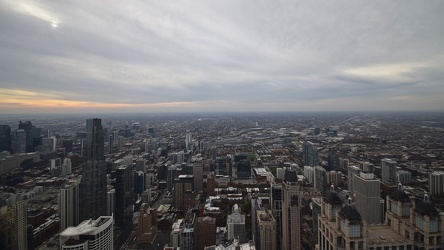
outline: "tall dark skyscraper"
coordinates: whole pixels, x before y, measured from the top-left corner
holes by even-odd
[[[26,152],[32,152],[34,151],[33,140],[34,135],[33,134],[34,128],[31,122],[32,121],[20,121],[19,124],[19,129],[23,129],[25,131],[26,135]]]
[[[133,178],[132,167],[124,165],[116,169],[115,197],[116,201],[115,208],[115,220],[117,225],[122,226],[127,225],[127,223],[131,222],[132,214],[132,206],[134,202],[133,198],[134,196],[134,183]]]
[[[103,128],[101,124],[101,119],[94,118],[96,119],[88,119],[86,122],[86,141],[84,145],[84,162],[82,168],[82,176],[80,188],[81,199],[80,214],[81,220],[84,220],[92,218],[94,219],[107,214],[107,189],[106,164],[104,161],[104,137]]]
[[[303,160],[304,166],[313,166],[311,167],[317,166],[319,165],[319,161],[318,152],[315,146],[312,142],[307,141],[303,143]]]
[[[11,135],[11,128],[7,125],[0,125],[0,152],[7,151],[11,152],[11,142],[12,144]]]

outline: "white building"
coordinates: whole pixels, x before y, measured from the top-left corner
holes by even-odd
[[[245,215],[241,214],[241,210],[239,206],[235,204],[232,209],[232,214],[229,215],[227,219],[228,240],[232,239],[239,238],[239,243],[241,244],[246,243],[245,221]]]
[[[393,184],[397,184],[397,179],[396,181],[397,175],[397,169],[396,171],[397,166],[397,162],[393,160],[386,158],[385,158],[381,160],[381,168],[382,176],[381,181],[384,182],[392,183]]]
[[[442,171],[436,171],[429,174],[429,191],[430,195],[441,194],[443,194],[444,192],[444,172]]]
[[[327,184],[328,186],[332,185],[335,186],[339,186],[341,184],[342,180],[342,172],[332,170],[334,171],[331,171],[327,172]]]
[[[91,249],[104,250],[113,249],[113,220],[112,216],[102,216],[95,220],[86,220],[81,223],[76,227],[69,227],[60,233],[60,245],[62,250],[76,250]]]
[[[62,231],[68,227],[77,225],[79,222],[79,201],[80,203],[79,196],[79,182],[80,181],[76,180],[65,187],[60,189],[58,199],[58,203],[60,222],[60,230]]]
[[[314,183],[314,168],[311,166],[304,166],[303,173],[304,177],[306,177],[307,181],[307,182],[312,183]]]

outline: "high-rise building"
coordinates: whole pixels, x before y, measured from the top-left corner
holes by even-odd
[[[61,175],[63,176],[70,175],[72,172],[72,164],[71,159],[67,158],[66,157],[63,161],[61,168]]]
[[[45,152],[51,152],[55,151],[56,145],[56,137],[51,137],[49,138],[43,138],[42,141],[42,151]]]
[[[338,171],[336,171],[332,170],[332,171],[327,172],[327,184],[328,186],[332,185],[335,186],[339,186],[342,182],[342,172]]]
[[[183,228],[181,229],[180,238],[180,249],[188,250],[192,250],[196,249],[197,243],[197,219],[196,214],[189,211],[188,211],[185,216],[184,220],[183,221]]]
[[[402,183],[403,184],[407,184],[411,183],[412,179],[412,172],[405,170],[399,170],[398,173],[398,182]]]
[[[18,128],[24,130],[26,135],[26,152],[32,152],[34,151],[33,144],[33,139],[34,135],[33,130],[34,132],[34,127],[31,122],[32,121],[20,121],[19,124]]]
[[[108,138],[108,154],[112,154],[113,152],[113,146],[114,140],[113,135],[109,135]]]
[[[227,217],[227,226],[228,240],[238,238],[240,244],[246,243],[245,219],[245,215],[241,214],[241,210],[239,206],[235,204],[232,209],[232,213]]]
[[[197,190],[202,190],[203,188],[203,168],[202,163],[194,163],[193,167],[194,185],[194,189]]]
[[[180,175],[175,179],[174,184],[174,194],[173,196],[174,206],[176,209],[183,210],[185,207],[185,195],[186,191],[190,191],[194,190],[193,185],[194,180],[194,176],[192,175]]]
[[[140,171],[144,172],[146,171],[145,166],[146,168],[146,160],[144,158],[141,158],[137,159],[135,163],[136,163],[136,171]]]
[[[170,243],[169,245],[175,249],[179,247],[180,247],[181,237],[181,231],[183,227],[183,223],[184,219],[179,219],[175,222],[174,222],[171,228],[170,239]]]
[[[14,131],[12,135],[13,147],[13,151],[15,154],[18,153],[26,153],[26,131],[23,129],[18,129]]]
[[[216,181],[215,180],[215,174],[216,173],[212,172],[211,173],[207,175],[207,185],[206,189],[208,197],[209,196],[214,196],[215,194]]]
[[[288,169],[285,172],[285,176],[283,182],[283,191],[282,222],[282,249],[284,250],[301,249],[301,236],[300,229],[301,227],[299,201],[299,195],[300,187],[298,183],[298,179],[296,171]]]
[[[96,119],[88,119],[86,122],[86,140],[84,144],[84,158],[85,160],[82,166],[82,177],[80,187],[81,198],[80,207],[80,219],[86,220],[92,218],[98,218],[103,215],[107,215],[107,173],[106,164],[104,161],[104,137],[103,128],[101,124],[101,119],[94,118]]]
[[[15,217],[15,229],[16,239],[15,246],[13,249],[23,250],[27,250],[28,248],[28,239],[27,206],[27,202],[23,200],[17,202],[14,206]]]
[[[72,227],[78,225],[79,221],[79,181],[75,181],[70,183],[64,187],[60,189],[58,199],[58,203],[60,223],[60,230],[63,231],[68,227]]]
[[[385,158],[381,160],[381,166],[382,176],[381,181],[383,182],[387,182],[393,184],[397,184],[397,178],[396,180],[397,174],[397,162],[387,158]]]
[[[117,168],[116,171],[115,194],[115,198],[117,202],[115,204],[115,211],[114,216],[116,224],[120,226],[125,225],[131,221],[133,211],[131,209],[134,202],[134,185],[133,178],[132,167],[124,165]]]
[[[261,250],[275,250],[277,249],[276,245],[277,241],[276,236],[277,225],[275,220],[273,216],[270,211],[265,209],[257,211],[257,215],[258,241],[259,245],[256,245],[256,249]]]
[[[321,198],[312,198],[312,209],[313,227],[313,232],[315,236],[316,242],[318,238],[318,233],[317,233],[319,229],[318,220],[318,216],[322,215],[321,214]]]
[[[367,223],[372,224],[379,224],[383,222],[383,207],[381,206],[380,189],[380,180],[375,178],[373,173],[366,173],[362,172],[358,175],[354,175],[354,191],[356,198],[356,207],[362,217]]]
[[[271,200],[271,205],[273,217],[275,218],[277,227],[276,234],[277,243],[276,245],[276,249],[282,249],[281,247],[282,231],[282,205],[283,207],[282,198],[282,185],[278,185],[274,183],[271,183],[271,196],[270,194]]]
[[[348,190],[352,192],[354,192],[354,176],[359,174],[361,171],[362,170],[358,167],[353,165],[348,167],[348,179],[347,177],[348,185]]]
[[[123,151],[124,147],[124,137],[122,136],[118,136],[118,149],[119,151]]]
[[[60,250],[77,250],[100,249],[114,249],[113,232],[113,221],[112,216],[102,216],[95,220],[90,219],[84,221],[75,227],[69,227],[60,233]]]
[[[317,166],[319,165],[319,161],[318,152],[315,146],[312,142],[308,141],[304,142],[303,145],[302,149],[303,155],[303,162],[304,166],[313,166],[311,167]]]
[[[11,130],[10,126],[6,125],[0,125],[0,152],[7,151],[11,153],[12,152],[11,147],[12,142],[11,135]]]
[[[429,194],[431,195],[444,194],[444,172],[442,171],[434,171],[429,174]]]
[[[204,250],[206,246],[211,246],[216,244],[216,219],[208,216],[204,217],[198,217],[197,226],[197,249],[200,250]]]
[[[317,191],[322,192],[320,193],[325,194],[327,185],[327,174],[326,170],[322,167],[320,166],[316,166],[314,169],[315,174],[314,183],[314,187],[315,187]]]
[[[252,174],[251,162],[247,160],[240,160],[236,165],[236,174],[238,178],[250,178]]]
[[[340,168],[340,160],[339,156],[336,152],[332,152],[328,154],[328,169],[331,170],[339,170]]]
[[[304,166],[303,170],[303,174],[306,179],[308,183],[314,183],[314,167],[310,166]]]
[[[1,197],[0,199],[0,249],[12,249],[14,244],[17,241],[13,238],[16,236],[14,229],[15,224],[14,219],[15,213],[14,215],[14,211]]]
[[[343,169],[348,169],[349,165],[349,159],[344,158],[340,158],[339,163],[340,161],[340,168]]]
[[[192,137],[191,133],[187,132],[186,136],[185,145],[187,151],[190,150],[192,150]]]
[[[157,209],[150,208],[149,204],[143,203],[140,208],[140,214],[138,220],[138,230],[137,228],[138,242],[140,244],[146,244],[150,243],[155,239],[157,232]]]
[[[115,189],[111,189],[107,191],[107,211],[106,215],[108,216],[112,216],[114,214],[115,208]]]
[[[134,188],[135,194],[141,195],[146,189],[146,175],[145,173],[141,171],[137,171],[134,175]]]

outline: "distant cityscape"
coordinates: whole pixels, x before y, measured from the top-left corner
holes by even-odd
[[[0,249],[22,250],[83,249],[247,250],[310,250],[347,250],[358,249],[381,250],[444,250],[444,112],[396,112],[200,113],[105,114],[88,117],[84,115],[0,115]]]

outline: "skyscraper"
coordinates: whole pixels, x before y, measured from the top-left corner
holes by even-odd
[[[354,192],[356,196],[356,207],[362,217],[367,223],[372,224],[377,224],[382,223],[383,213],[383,209],[381,205],[380,190],[380,183],[379,179],[374,178],[374,174],[361,172],[359,175],[354,175]]]
[[[309,141],[307,141],[303,143],[303,149],[302,147],[303,155],[303,160],[304,166],[315,166],[319,165],[318,151],[317,150],[313,143]]]
[[[194,163],[193,167],[194,185],[194,189],[199,191],[203,189],[203,168],[202,163]]]
[[[134,175],[134,188],[135,194],[140,195],[146,190],[146,174],[142,171],[137,171]]]
[[[271,199],[272,213],[274,218],[275,218],[277,226],[276,235],[277,243],[276,248],[278,249],[282,249],[281,247],[282,231],[282,185],[278,185],[274,183],[272,183],[270,188],[271,192]]]
[[[12,140],[11,139],[11,128],[7,125],[0,125],[0,152],[7,151],[12,152],[11,147]]]
[[[25,131],[26,137],[26,152],[32,152],[34,151],[33,146],[33,132],[34,128],[31,122],[32,121],[20,121],[19,124],[19,129],[23,129]]]
[[[104,137],[103,128],[101,124],[101,119],[94,118],[96,119],[88,119],[86,123],[86,141],[84,145],[84,155],[85,161],[82,167],[82,176],[80,188],[81,198],[81,205],[80,216],[82,220],[93,218],[98,218],[103,215],[107,215],[107,188],[106,165],[104,161]]]
[[[239,206],[235,204],[232,209],[232,213],[228,216],[227,221],[228,240],[238,238],[240,244],[246,243],[245,219],[245,215],[241,214],[241,210]]]
[[[198,217],[197,228],[197,249],[199,250],[203,250],[207,246],[211,246],[216,244],[216,219],[208,216],[204,217]]]
[[[16,245],[14,249],[22,250],[26,250],[28,249],[28,245],[27,222],[27,202],[22,200],[23,201],[18,201],[14,206],[15,215],[15,219],[16,241],[17,239]]]
[[[283,183],[283,192],[282,221],[282,249],[284,250],[301,249],[301,236],[300,232],[301,224],[300,220],[299,195],[300,187],[298,184],[298,180],[297,175],[295,170],[291,170],[287,169],[285,172],[285,177]]]
[[[13,143],[13,152],[16,153],[26,153],[26,131],[23,129],[17,129],[19,130],[15,130],[12,137]]]
[[[108,154],[112,154],[113,150],[113,144],[114,140],[113,135],[109,135],[108,138]]]
[[[339,170],[340,168],[340,162],[339,155],[335,152],[330,152],[328,155],[328,169],[331,170]]]
[[[58,204],[60,221],[60,230],[62,231],[68,227],[72,227],[78,225],[79,221],[79,183],[76,181],[60,189],[58,200]]]
[[[137,231],[138,239],[138,243],[143,243],[147,244],[152,242],[156,236],[157,232],[157,209],[155,209],[151,208],[148,204],[144,203],[142,203],[140,209],[140,214],[138,220],[138,227]]]
[[[185,205],[185,195],[186,191],[190,191],[194,190],[193,186],[194,180],[194,176],[192,175],[179,175],[178,178],[175,178],[174,183],[173,203],[175,208],[180,210],[184,210],[184,212],[186,212]]]
[[[276,231],[277,229],[276,222],[272,215],[269,211],[265,209],[266,210],[259,210],[257,213],[257,218],[253,219],[257,219],[258,235],[258,246],[256,246],[258,250],[276,250],[276,241],[277,243],[276,236]]]
[[[397,162],[387,158],[385,158],[381,160],[381,166],[382,176],[381,181],[386,182],[393,184],[397,184],[397,179],[396,181],[397,175],[397,169],[396,171],[397,166]]]
[[[317,166],[315,167],[314,168],[315,175],[314,180],[314,185],[317,190],[323,194],[325,194],[326,190],[327,176],[326,170],[322,167],[321,166]]]
[[[348,185],[348,190],[352,192],[354,192],[354,177],[355,175],[359,175],[360,171],[361,171],[359,167],[353,165],[348,167],[348,179],[347,177]]]
[[[444,172],[442,171],[435,171],[429,174],[429,191],[430,195],[444,194]]]
[[[192,150],[192,137],[191,133],[188,132],[186,135],[186,141],[185,139],[186,148],[187,152],[189,150]]]
[[[133,210],[132,212],[130,208],[133,204],[134,190],[134,182],[132,179],[133,176],[131,167],[125,165],[116,169],[115,197],[116,201],[115,208],[115,220],[117,225],[126,225],[126,223],[130,222]]]

